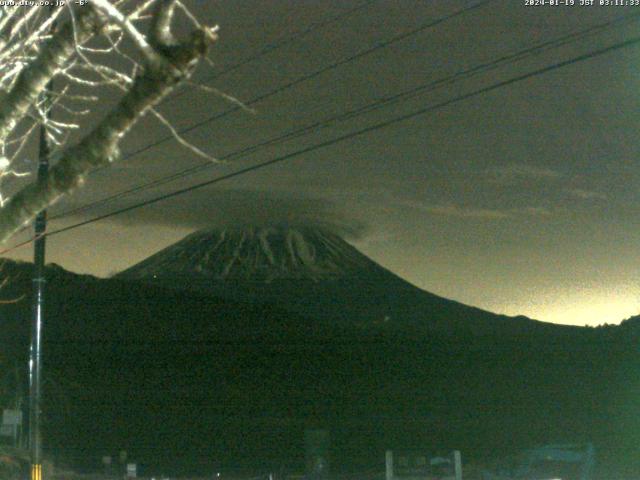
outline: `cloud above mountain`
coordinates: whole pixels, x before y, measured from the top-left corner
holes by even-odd
[[[354,239],[362,238],[369,230],[367,224],[338,204],[323,198],[289,193],[242,189],[220,189],[222,190],[193,192],[194,198],[191,202],[180,203],[174,202],[160,203],[127,213],[114,219],[116,222],[129,225],[137,224],[167,225],[197,229],[212,227],[222,227],[261,226],[282,224],[297,225],[318,225],[347,238]]]

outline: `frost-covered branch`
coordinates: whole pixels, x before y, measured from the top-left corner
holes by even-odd
[[[142,51],[146,58],[147,62],[151,63],[156,62],[161,62],[162,60],[157,52],[149,44],[145,36],[141,33],[138,30],[128,18],[124,15],[113,5],[107,0],[91,0],[91,2],[113,22],[122,28],[130,37],[134,42],[138,48]]]
[[[33,218],[37,213],[80,185],[88,172],[117,159],[120,142],[140,118],[179,84],[189,78],[199,60],[205,57],[208,46],[215,38],[215,29],[197,26],[187,39],[175,40],[171,28],[176,3],[172,0],[151,0],[138,5],[128,15],[121,9],[126,2],[112,2],[105,0],[91,0],[88,7],[70,9],[64,22],[51,35],[43,25],[47,20],[33,21],[33,17],[25,18],[18,12],[11,11],[13,20],[4,18],[0,21],[0,33],[19,29],[20,39],[0,45],[0,60],[5,51],[13,63],[0,64],[0,86],[7,86],[0,101],[0,147],[3,160],[0,164],[0,179],[8,173],[17,155],[4,152],[14,147],[19,152],[36,125],[43,124],[54,148],[53,165],[46,181],[32,183],[11,197],[0,209],[0,243],[4,241]],[[96,98],[86,91],[99,91],[94,88],[102,84],[112,85],[123,92],[121,100],[93,128],[79,129],[78,114],[86,114],[86,109],[60,108],[62,102]],[[97,62],[94,57],[106,55],[117,55],[133,64],[133,72],[119,71],[110,64]],[[57,77],[65,84],[45,102],[38,100],[50,81]],[[123,35],[139,52],[136,58],[120,49]],[[152,7],[147,35],[133,23],[141,21]],[[72,146],[65,144],[72,132],[85,130],[90,132],[76,139]],[[24,58],[19,59],[15,54],[17,40],[28,46],[23,52]],[[46,113],[55,107],[68,117],[51,119]],[[167,119],[160,115],[160,120],[172,130]],[[115,32],[119,35],[115,41],[110,35]],[[99,39],[103,39],[103,46],[93,41]],[[206,155],[194,147],[192,151]]]
[[[0,142],[5,142],[18,123],[26,114],[36,101],[47,84],[72,56],[75,52],[76,42],[84,42],[88,40],[98,32],[102,24],[100,20],[91,9],[85,9],[78,15],[77,24],[78,31],[74,31],[74,25],[68,21],[58,32],[41,46],[39,55],[24,67],[13,85],[4,95],[0,107]]]

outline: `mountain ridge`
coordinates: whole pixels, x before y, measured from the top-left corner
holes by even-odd
[[[309,318],[370,324],[391,323],[421,329],[459,329],[491,334],[502,330],[517,333],[539,328],[569,331],[574,328],[547,323],[520,315],[513,317],[497,314],[442,297],[416,287],[366,256],[340,236],[321,226],[280,224],[271,225],[209,228],[195,232],[113,277],[121,280],[141,281],[173,288],[204,292],[236,301],[273,303]]]

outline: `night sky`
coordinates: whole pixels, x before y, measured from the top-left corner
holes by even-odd
[[[120,271],[203,226],[247,221],[257,218],[317,218],[335,223],[362,252],[424,290],[496,312],[576,325],[614,323],[640,312],[640,234],[639,171],[640,44],[634,44],[479,94],[218,184],[50,237],[47,259],[73,271],[105,276]],[[444,79],[439,87],[355,117],[334,122],[307,134],[210,167],[191,176],[52,221],[49,228],[56,229],[159,195],[297,151],[443,102],[639,36],[640,7],[579,6],[527,6],[525,0],[465,1],[383,0],[189,1],[202,21],[220,24],[220,40],[210,53],[214,66],[202,65],[195,79],[246,102],[337,62],[337,66],[254,104],[255,113],[236,111],[184,134],[189,141],[218,158],[292,130],[360,108],[391,95]],[[53,216],[127,189],[205,162],[171,140],[88,177],[83,188],[51,209]],[[181,130],[235,106],[215,94],[186,85],[183,94],[164,103],[160,109]],[[494,69],[451,77],[527,49],[598,25],[590,34]],[[166,129],[149,117],[125,141],[122,151],[131,153],[167,135]],[[478,3],[484,4],[383,47],[388,40]],[[29,260],[33,251],[28,245],[6,255]],[[8,242],[8,247],[27,237],[23,234]],[[378,44],[376,51],[360,55]]]

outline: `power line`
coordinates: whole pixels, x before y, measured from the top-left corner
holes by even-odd
[[[136,209],[140,208],[199,189],[286,161],[304,154],[343,142],[417,117],[425,114],[480,95],[535,77],[542,75],[566,66],[591,59],[620,49],[639,44],[640,36],[594,51],[523,74],[493,84],[453,98],[373,125],[299,150],[225,175],[143,201],[84,221],[48,232],[47,236],[55,235]]]
[[[265,46],[263,49],[228,67],[222,71],[214,74],[202,80],[208,82],[212,81],[260,58],[274,51],[298,40],[320,28],[330,24],[335,23],[347,17],[376,3],[380,3],[380,0],[368,0],[344,12],[318,22],[287,37]],[[184,90],[165,100],[170,101],[184,94]]]
[[[502,56],[497,59],[431,82],[420,85],[395,94],[386,96],[373,102],[358,108],[311,124],[285,133],[264,141],[235,151],[223,156],[219,160],[227,160],[248,155],[262,148],[305,135],[330,124],[350,119],[433,90],[443,86],[448,86],[457,81],[474,77],[479,74],[529,57],[589,36],[600,33],[604,30],[620,23],[636,20],[640,17],[640,13],[619,17],[610,21],[592,26],[586,29],[570,33],[555,39],[532,46],[514,53]],[[158,179],[116,193],[96,201],[66,211],[50,218],[57,219],[90,209],[110,202],[119,198],[165,184],[212,167],[212,162],[205,162]]]
[[[336,23],[376,3],[378,3],[382,0],[369,0],[365,2],[341,13],[320,21],[279,40],[267,45],[256,53],[247,57],[219,72],[205,78],[201,81],[208,83],[236,70],[276,50],[284,47],[304,37],[320,28],[332,23]],[[160,103],[161,105],[172,101],[187,93],[188,89],[183,89],[166,98]]]
[[[387,40],[382,41],[364,50],[291,81],[256,97],[244,103],[245,106],[253,105],[273,96],[319,76],[325,73],[369,55],[377,51],[436,26],[449,20],[490,3],[495,0],[482,0],[472,5],[459,9],[452,13],[441,16],[406,32],[397,35]],[[188,133],[203,125],[220,119],[241,110],[242,106],[236,106],[216,114],[179,131],[180,135]],[[158,140],[126,154],[122,157],[121,161],[127,160],[161,144],[174,139],[174,135],[167,135]],[[109,167],[107,166],[96,168],[93,173]]]
[[[609,21],[595,25],[583,30],[577,31],[547,42],[530,47],[512,54],[505,55],[491,62],[483,64],[453,75],[451,80],[455,81],[470,78],[478,74],[545,52],[591,36],[599,34],[608,29],[623,23],[635,21],[640,18],[640,13],[635,13],[629,15],[618,17]],[[424,93],[424,86],[418,86],[401,93],[392,96],[368,108],[364,107],[356,110],[353,114],[345,114],[340,120],[345,120],[372,111],[385,106],[390,103],[414,97],[419,94]],[[451,84],[450,79],[444,79],[437,82]]]

